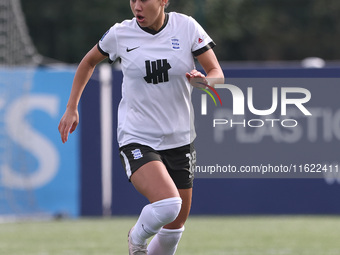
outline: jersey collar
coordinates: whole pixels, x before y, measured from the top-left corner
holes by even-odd
[[[146,27],[141,27],[137,21],[136,22],[139,27],[146,32],[151,34],[154,35],[155,35],[163,30],[166,26],[168,22],[169,18],[169,14],[167,13],[165,13],[165,18],[164,23],[161,28],[157,31],[154,30]]]

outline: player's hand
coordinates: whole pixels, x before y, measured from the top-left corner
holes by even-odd
[[[65,143],[68,139],[68,135],[72,133],[76,128],[79,122],[79,114],[77,109],[71,109],[67,108],[63,116],[60,121],[58,128],[59,132],[60,133],[62,142]]]
[[[206,88],[206,86],[208,83],[205,77],[205,75],[198,71],[194,69],[190,73],[186,73],[186,77],[191,85],[198,88]]]

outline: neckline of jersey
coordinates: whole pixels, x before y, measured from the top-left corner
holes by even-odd
[[[151,34],[154,35],[155,35],[162,31],[166,26],[168,22],[169,18],[169,14],[167,13],[165,13],[165,16],[164,23],[161,28],[157,31],[149,28],[147,27],[141,27],[137,21],[136,22],[139,27],[146,32]]]

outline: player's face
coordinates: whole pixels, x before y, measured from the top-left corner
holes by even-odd
[[[130,0],[130,3],[131,9],[138,22],[141,27],[145,27],[158,31],[162,26],[164,22],[164,7],[167,2],[167,0]]]

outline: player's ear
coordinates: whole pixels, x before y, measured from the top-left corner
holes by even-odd
[[[169,0],[161,0],[162,2],[162,6],[164,6],[166,8],[169,4]]]

